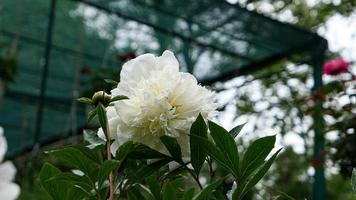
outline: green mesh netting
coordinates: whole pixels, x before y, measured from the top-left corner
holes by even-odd
[[[100,0],[79,0],[75,1],[61,0],[56,3],[53,34],[44,102],[43,118],[40,124],[39,142],[43,143],[72,134],[85,125],[85,109],[77,104],[74,99],[88,91],[90,77],[82,69],[102,70],[107,69],[119,70],[127,53],[141,54],[147,52],[158,54],[167,49],[174,51],[180,61],[182,70],[192,72],[202,84],[209,84],[259,69],[277,60],[299,53],[308,53],[312,54],[321,49],[315,48],[322,38],[310,32],[265,17],[219,0],[198,0],[194,1],[182,0],[122,0],[118,1]],[[15,0],[2,0],[0,6],[0,41],[2,50],[16,45],[18,72],[13,83],[9,84],[5,98],[0,101],[0,125],[4,127],[9,144],[9,155],[13,155],[24,150],[32,147],[36,130],[35,126],[37,122],[40,90],[45,52],[51,1],[35,0],[31,1]]]

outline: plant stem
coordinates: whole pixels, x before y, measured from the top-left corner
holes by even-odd
[[[106,124],[105,128],[103,127],[102,127],[106,137],[107,142],[106,142],[107,160],[112,160],[112,155],[110,145],[111,147],[111,140],[110,136],[111,136],[109,128],[108,118],[107,117],[107,116],[105,111],[105,124]],[[109,194],[109,200],[114,200],[114,179],[113,174],[114,173],[110,172],[109,177],[109,189],[110,193]]]
[[[198,185],[201,190],[203,189],[203,188],[199,180],[198,175],[196,177],[195,174],[191,171],[193,170],[190,170],[186,165],[185,167],[191,175]]]
[[[111,200],[115,199],[114,198],[114,181],[112,172],[110,172],[109,177],[110,195],[109,198]],[[112,159],[110,146],[111,144],[110,145],[111,141],[110,143],[110,137],[108,137],[107,142],[107,159],[110,160]]]

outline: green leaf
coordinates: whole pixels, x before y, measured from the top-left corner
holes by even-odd
[[[129,192],[132,199],[134,196],[134,199],[143,200],[155,200],[155,199],[152,194],[142,187],[143,186],[137,185],[132,186],[134,187],[130,187]]]
[[[93,120],[97,113],[95,108],[94,110],[91,110],[88,115],[87,120],[88,124],[89,123]]]
[[[151,148],[146,145],[142,144],[134,144],[134,146],[130,152],[129,151],[128,157],[134,159],[141,159],[139,160],[146,159],[155,159],[170,158],[170,157],[159,152]]]
[[[161,194],[161,189],[160,182],[151,176],[152,177],[150,177],[146,180],[147,184],[148,187],[156,200],[160,200],[162,199]]]
[[[107,120],[105,107],[100,103],[99,103],[96,108],[96,110],[98,117],[100,125],[103,130],[104,134],[105,134],[106,138],[109,138],[107,131]]]
[[[94,149],[96,147],[101,145],[105,145],[106,142],[104,140],[97,136],[97,133],[91,130],[84,130],[83,132],[84,138],[84,140],[88,142],[89,144],[89,145],[85,147],[88,147],[90,149]]]
[[[61,200],[65,199],[65,196],[67,192],[67,188],[66,187],[62,187],[61,183],[52,181],[49,181],[51,178],[55,176],[60,174],[61,172],[59,169],[52,165],[48,163],[45,163],[42,168],[39,175],[40,181],[42,185],[49,195],[55,200]]]
[[[127,142],[120,146],[118,150],[115,158],[116,160],[123,161],[132,150],[134,147],[134,145],[132,141],[128,141],[130,142]]]
[[[81,170],[83,173],[91,178],[91,180],[95,180],[97,172],[95,170],[97,169],[98,165],[96,162],[89,158],[79,150],[75,148],[71,147],[66,147],[64,148],[48,151],[49,154],[61,160],[66,162],[69,166],[73,167],[73,168]]]
[[[251,144],[248,148],[243,158],[242,163],[241,177],[244,179],[246,178],[264,163],[264,161],[273,148],[275,143],[275,135],[271,136],[269,136],[261,138],[258,139]]]
[[[176,138],[170,137],[165,135],[160,137],[161,142],[165,145],[166,148],[169,152],[175,161],[182,163],[182,156],[181,149],[178,143]]]
[[[226,163],[228,163],[225,156],[217,147],[215,147],[217,146],[207,139],[196,135],[191,135],[191,137],[193,137],[200,141],[200,144],[211,158],[215,160],[219,165],[229,171],[232,171],[231,167]]]
[[[168,181],[163,189],[163,200],[177,200],[177,197],[176,188],[172,187],[174,186],[169,182]]]
[[[110,79],[104,79],[105,82],[114,86],[117,86],[118,84],[118,82],[114,80]]]
[[[200,140],[195,137],[191,136],[194,135],[199,136],[203,138],[207,138],[207,127],[203,118],[200,113],[197,118],[190,128],[190,145],[191,163],[196,173],[199,174],[200,171],[207,155],[207,154],[200,142]]]
[[[267,172],[271,166],[278,154],[282,149],[280,149],[275,153],[274,153],[272,157],[261,166],[258,170],[247,183],[242,192],[242,193],[240,197],[242,198],[248,191],[260,181]]]
[[[139,168],[136,172],[134,177],[130,179],[129,180],[133,182],[137,182],[144,179],[145,178],[150,176],[154,173],[158,171],[159,169],[167,164],[172,160],[168,159],[163,159],[154,162],[148,165],[144,165]]]
[[[128,97],[123,95],[119,95],[114,97],[109,101],[111,102],[115,102],[116,101],[128,99]]]
[[[61,173],[55,176],[48,180],[59,182],[66,182],[63,184],[71,184],[76,187],[80,189],[81,191],[86,193],[89,197],[91,195],[91,191],[94,190],[95,185],[91,183],[87,176],[80,176],[72,173],[68,173]]]
[[[102,163],[102,159],[101,150],[97,148],[90,149],[90,148],[84,146],[78,145],[74,145],[72,146],[68,146],[64,148],[66,148],[70,147],[78,150],[83,154],[89,159],[100,165]]]
[[[188,189],[185,193],[184,192],[183,199],[181,200],[192,200],[194,196],[195,192],[195,189],[193,188]]]
[[[120,162],[116,160],[106,160],[100,168],[99,170],[99,174],[98,181],[99,189],[100,189],[103,183],[108,177],[111,172],[119,167]]]
[[[230,135],[232,135],[233,139],[234,138],[239,134],[246,123],[239,125],[235,127],[229,131]]]
[[[85,97],[80,97],[82,98],[78,98],[77,101],[78,101],[85,104],[89,105],[93,105],[93,103],[92,99]]]
[[[237,146],[234,140],[234,139],[225,129],[213,122],[209,121],[209,125],[210,133],[213,139],[217,146],[220,150],[223,155],[224,155],[226,163],[225,164],[232,170],[232,172],[236,178],[239,174],[239,156]]]
[[[204,200],[210,196],[213,191],[223,183],[223,181],[228,177],[226,176],[224,177],[223,177],[217,180],[210,184],[202,190],[197,194],[194,196],[193,200]]]

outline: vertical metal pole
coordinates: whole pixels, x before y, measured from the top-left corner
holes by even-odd
[[[313,188],[313,200],[325,200],[326,196],[325,197],[326,191],[326,186],[324,168],[324,159],[325,155],[324,149],[325,141],[323,129],[324,127],[324,123],[322,109],[323,98],[323,94],[321,89],[323,84],[322,79],[322,69],[324,60],[325,52],[327,44],[325,40],[321,40],[317,53],[313,57],[313,71],[314,85],[313,89],[314,103],[315,103],[314,107],[313,118],[314,122],[313,126],[314,130],[314,136],[313,159],[313,163],[315,171],[314,177]]]
[[[50,59],[52,42],[52,38],[54,22],[55,17],[56,5],[56,0],[51,0],[50,4],[49,17],[46,36],[46,45],[44,55],[44,61],[41,79],[40,92],[39,101],[37,109],[37,115],[35,127],[35,131],[33,141],[34,149],[34,153],[38,151],[39,146],[38,141],[41,135],[42,127],[42,123],[44,107],[46,90],[47,85],[48,71],[50,63]]]

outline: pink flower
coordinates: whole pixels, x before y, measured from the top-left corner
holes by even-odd
[[[327,61],[324,65],[323,70],[323,74],[332,75],[338,75],[342,73],[347,73],[348,71],[349,63],[344,60],[345,59],[339,58],[338,59],[334,59]]]

